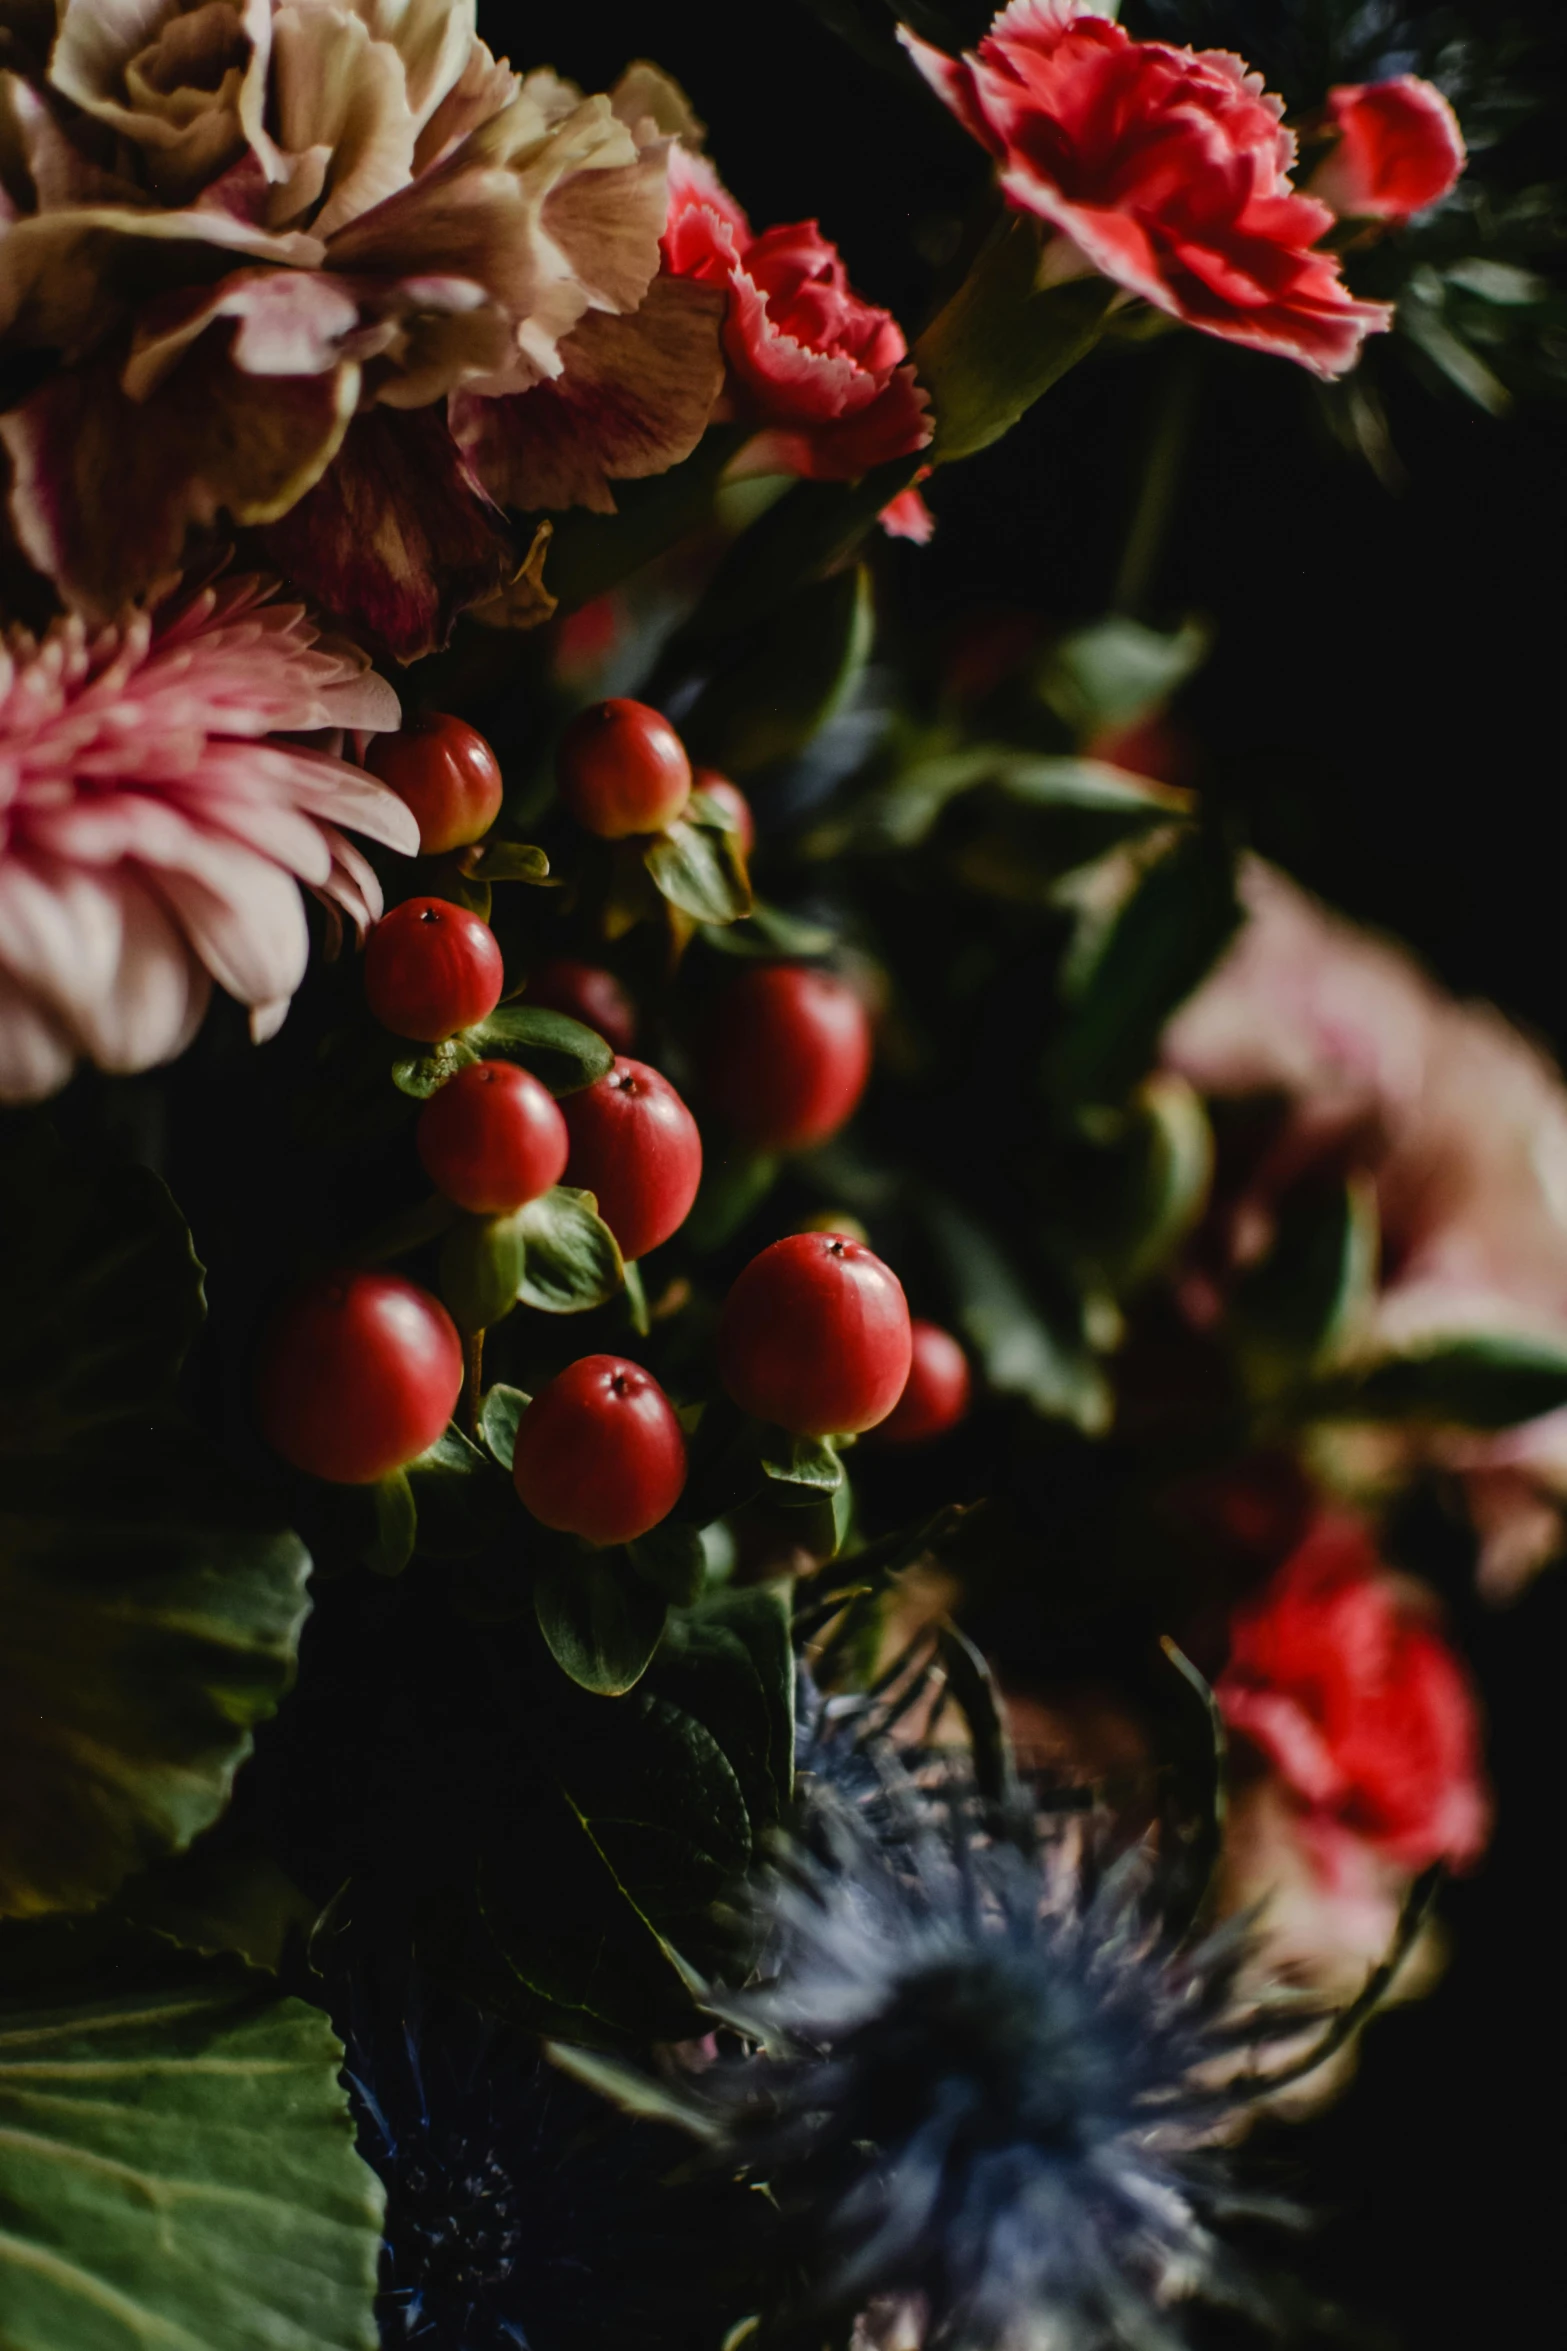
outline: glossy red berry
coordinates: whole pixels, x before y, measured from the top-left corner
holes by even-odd
[[[755,964],[729,982],[714,1014],[700,1065],[707,1097],[737,1137],[756,1150],[797,1151],[825,1141],[843,1126],[859,1102],[870,1071],[872,1052],[870,1025],[862,1001],[842,979],[817,967],[795,964]]]
[[[533,1398],[519,1421],[513,1463],[515,1488],[527,1509],[546,1526],[604,1545],[634,1541],[666,1517],[684,1489],[687,1465],[684,1437],[675,1413],[658,1382],[637,1364],[609,1355],[592,1355],[572,1363]]]
[[[377,737],[364,757],[366,766],[402,798],[419,821],[421,853],[428,855],[442,854],[479,841],[492,827],[503,803],[503,779],[498,759],[486,739],[459,718],[445,714],[430,714],[407,721],[399,732]]]
[[[946,1432],[966,1417],[972,1386],[968,1360],[958,1340],[943,1327],[922,1318],[911,1322],[912,1356],[907,1384],[892,1411],[876,1430],[877,1441],[906,1444],[926,1441]]]
[[[681,815],[689,796],[693,779],[689,759],[677,732],[659,712],[634,700],[614,698],[589,707],[574,719],[563,733],[556,758],[561,797],[572,816],[589,832],[610,840],[661,831]]]
[[[526,992],[528,1002],[569,1015],[596,1031],[618,1053],[628,1053],[636,1041],[637,1013],[632,999],[615,975],[606,969],[564,957],[545,962],[530,972]]]
[[[330,1274],[298,1290],[280,1306],[266,1332],[258,1359],[255,1391],[258,1425],[268,1444],[291,1466],[333,1483],[364,1484],[380,1480],[421,1454],[441,1436],[455,1409],[464,1376],[463,1350],[457,1331],[442,1305],[430,1294],[392,1273],[349,1269]]]
[[[864,1431],[887,1418],[908,1380],[912,1349],[910,1320],[902,1285],[888,1267],[864,1245],[833,1234],[794,1234],[777,1241],[750,1262],[734,1282],[722,1311],[717,1340],[719,1368],[725,1388],[742,1410],[796,1433],[823,1436]]]
[[[435,1044],[487,1017],[499,1001],[504,981],[501,953],[492,932],[475,914],[439,898],[416,898],[393,907],[371,931],[365,952],[364,975],[367,1001],[376,1019],[398,1036]]]
[[[424,1104],[416,1127],[416,1144],[423,1166],[438,1190],[462,1209],[478,1215],[507,1214],[551,1188],[564,1174],[569,1148],[567,1130],[559,1107],[539,1080],[520,1067],[501,1061],[483,1061],[462,1068]]]
[[[628,1260],[638,1259],[667,1239],[683,1223],[695,1199],[702,1173],[702,1142],[695,1120],[681,1097],[659,1072],[638,1061],[621,1056],[602,1080],[566,1098],[562,1105],[570,1140],[567,1181],[595,1193],[601,1214]]]
[[[749,802],[744,793],[729,779],[715,770],[699,767],[693,774],[693,788],[706,796],[725,817],[738,840],[742,855],[748,858],[754,846],[756,835],[755,819]]]

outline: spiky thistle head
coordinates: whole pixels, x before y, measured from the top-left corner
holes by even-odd
[[[727,2030],[719,2056],[673,2100],[659,2087],[657,2105],[706,2137],[719,2166],[766,2187],[801,2286],[769,2320],[768,2334],[889,2310],[927,2351],[1169,2351],[1181,2342],[1174,2306],[1194,2296],[1264,2309],[1266,2301],[1213,2228],[1226,2215],[1288,2212],[1232,2185],[1223,2143],[1236,2133],[1249,2057],[1302,2028],[1298,2009],[1277,2017],[1241,2005],[1236,1987],[1246,1936],[1235,1927],[1184,1953],[1173,1948],[1160,1919],[1155,1868],[1140,1851],[1101,1871],[1089,1836],[1055,1834],[1036,1844],[934,1769],[803,1706],[805,1780],[796,1837],[756,1893],[767,1980],[746,1992],[709,1994],[708,2007]],[[561,2051],[564,2062],[645,2112],[651,2084]]]

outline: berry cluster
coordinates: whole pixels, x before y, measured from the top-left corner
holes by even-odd
[[[693,1111],[661,1070],[630,1053],[642,1026],[634,998],[611,971],[582,959],[553,956],[529,970],[526,1000],[590,1028],[615,1055],[607,1072],[557,1101],[539,1078],[506,1058],[468,1058],[422,1104],[413,1134],[419,1163],[449,1210],[478,1219],[508,1218],[564,1182],[589,1195],[628,1265],[664,1245],[685,1225],[703,1181],[703,1135]],[[938,1325],[912,1320],[898,1276],[859,1238],[813,1229],[775,1240],[738,1273],[717,1316],[716,1379],[739,1412],[803,1439],[828,1440],[880,1429],[890,1442],[917,1443],[946,1431],[967,1411],[970,1373],[961,1346]],[[433,1294],[385,1270],[339,1266],[294,1293],[276,1313],[261,1350],[256,1392],[259,1423],[270,1445],[295,1468],[334,1483],[371,1484],[396,1474],[440,1439],[462,1396],[466,1354],[453,1318]],[[747,963],[697,1026],[689,1049],[698,1100],[733,1146],[769,1155],[803,1151],[835,1135],[856,1109],[872,1069],[872,1032],[862,999],[843,978],[807,962]],[[670,1516],[687,1485],[687,1443],[681,1417],[651,1372],[618,1354],[592,1353],[571,1362],[525,1404],[511,1457],[516,1494],[540,1525],[599,1546],[633,1543]],[[657,833],[681,818],[695,786],[747,853],[756,838],[750,805],[728,778],[693,767],[669,721],[644,705],[616,699],[584,711],[566,730],[557,753],[561,805],[580,828],[610,842]],[[363,965],[366,1005],[394,1037],[439,1048],[480,1040],[506,989],[502,951],[490,927],[464,905],[426,894],[395,904],[371,933]],[[460,721],[435,715],[379,745],[376,771],[415,809],[426,854],[473,850],[495,821],[503,798],[500,768],[488,744]]]

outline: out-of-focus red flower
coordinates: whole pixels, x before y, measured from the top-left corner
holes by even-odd
[[[794,473],[809,479],[846,480],[927,445],[933,429],[902,332],[891,315],[855,294],[837,248],[809,221],[755,233],[706,160],[677,148],[670,159],[670,209],[663,245],[666,267],[676,275],[726,289],[728,297],[723,339],[736,415],[760,429],[746,451],[746,471]]]
[[[1309,182],[1310,193],[1342,217],[1401,222],[1439,200],[1453,187],[1465,166],[1466,148],[1457,118],[1446,97],[1428,81],[1405,74],[1376,84],[1340,86],[1328,92],[1327,119],[1338,140]]]
[[[1254,1602],[1238,1609],[1232,1621],[1230,1660],[1215,1689],[1227,1725],[1261,1751],[1320,1836],[1324,1857],[1345,1833],[1401,1867],[1417,1870],[1440,1858],[1458,1866],[1476,1859],[1487,1838],[1488,1806],[1479,1760],[1479,1727],[1475,1698],[1460,1661],[1383,1567],[1362,1524],[1348,1516],[1323,1515]]]
[[[878,518],[885,533],[890,537],[905,539],[920,545],[927,544],[935,533],[935,518],[918,488],[911,485],[888,503]]]
[[[1333,218],[1326,204],[1291,187],[1294,139],[1281,125],[1282,105],[1235,56],[1139,40],[1077,0],[1011,0],[974,52],[955,60],[901,28],[900,37],[936,93],[998,161],[1001,187],[1013,207],[1035,213],[1059,232],[1045,259],[1052,281],[1096,271],[1193,327],[1223,339],[1294,359],[1326,378],[1354,366],[1365,334],[1389,327],[1391,310],[1350,296],[1333,255],[1313,249]]]

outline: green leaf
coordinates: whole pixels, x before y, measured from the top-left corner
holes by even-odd
[[[309,1558],[269,1500],[238,1479],[174,1411],[173,1378],[200,1316],[200,1276],[187,1231],[162,1186],[141,1171],[65,1154],[43,1120],[0,1120],[0,1594],[0,1916],[88,1908],[110,1896],[133,1868],[188,1843],[222,1811],[256,1723],[271,1713],[289,1684],[304,1616]]]
[[[463,1214],[454,1224],[439,1249],[438,1280],[441,1297],[461,1330],[472,1335],[502,1320],[516,1302],[524,1284],[527,1250],[521,1210],[489,1218]]]
[[[1283,1200],[1270,1253],[1235,1282],[1227,1319],[1250,1391],[1260,1397],[1278,1395],[1342,1349],[1372,1306],[1378,1250],[1378,1220],[1374,1187],[1364,1178],[1353,1178],[1323,1186],[1302,1185]]]
[[[1091,759],[1013,754],[995,763],[994,780],[999,789],[987,826],[960,852],[959,868],[966,883],[1016,902],[1052,905],[1058,901],[1061,879],[1109,853],[1188,818],[1193,805],[1190,794]]]
[[[699,1529],[679,1519],[668,1519],[628,1546],[632,1566],[674,1606],[689,1606],[700,1596],[705,1578],[705,1555]]]
[[[643,853],[645,867],[663,898],[700,923],[724,926],[750,913],[752,901],[744,857],[732,832],[719,826],[690,822],[681,817],[650,841]]]
[[[622,1259],[612,1232],[598,1215],[594,1194],[559,1184],[517,1212],[515,1220],[525,1241],[525,1258],[517,1295],[521,1303],[548,1313],[577,1313],[603,1304],[619,1290],[623,1277]]]
[[[454,1035],[424,1054],[399,1056],[391,1065],[392,1082],[400,1091],[418,1100],[425,1100],[436,1092],[461,1068],[481,1059],[484,1049],[472,1042],[477,1033],[471,1031]]]
[[[490,839],[484,842],[473,862],[472,870],[475,878],[484,883],[516,881],[537,885],[546,881],[550,874],[549,860],[545,850],[535,844]]]
[[[504,1531],[517,1509],[511,1479],[455,1425],[451,1425],[428,1451],[409,1464],[405,1473],[417,1506],[417,1546],[421,1556],[449,1559],[469,1557],[488,1548]]]
[[[1169,1854],[1164,1900],[1167,1930],[1178,1939],[1205,1920],[1223,1852],[1227,1806],[1226,1737],[1222,1715],[1209,1683],[1171,1637],[1160,1636],[1158,1650],[1175,1674],[1162,1676],[1151,1693],[1166,1786],[1161,1851]]]
[[[374,1513],[374,1534],[361,1555],[366,1566],[377,1575],[395,1577],[405,1569],[412,1558],[418,1529],[418,1515],[413,1492],[406,1473],[398,1471],[377,1482],[370,1492]]]
[[[1109,1426],[1114,1404],[1109,1384],[1085,1337],[1080,1301],[1062,1301],[1054,1321],[1047,1321],[1020,1276],[978,1224],[947,1198],[928,1194],[921,1204],[921,1213],[952,1296],[958,1325],[982,1365],[987,1384],[996,1392],[1022,1395],[1043,1417],[1069,1420],[1089,1435],[1102,1435]]]
[[[641,2069],[559,2042],[546,2043],[545,2054],[553,2064],[635,2119],[677,2127],[696,2138],[719,2142],[724,2132],[716,2119],[689,2097],[683,2097]]]
[[[613,1049],[595,1031],[568,1016],[541,1006],[513,1003],[500,1006],[486,1020],[464,1034],[473,1049],[468,1058],[497,1056],[515,1060],[532,1072],[556,1097],[583,1089],[609,1073],[614,1061]]]
[[[850,563],[886,505],[914,481],[924,461],[922,451],[878,467],[854,483],[800,481],[732,545],[708,586],[678,645],[681,652],[709,649],[770,618],[808,586],[837,574]]]
[[[1486,1430],[1510,1428],[1567,1406],[1567,1348],[1544,1336],[1499,1333],[1490,1335],[1463,1333],[1446,1339],[1434,1338],[1320,1383],[1305,1400],[1312,1417],[1378,1421],[1408,1421]]]
[[[764,1431],[760,1458],[770,1500],[803,1506],[836,1495],[845,1482],[844,1465],[830,1441],[791,1433],[769,1427]]]
[[[512,1467],[518,1424],[531,1399],[523,1390],[497,1382],[485,1394],[480,1415],[480,1431],[482,1439],[495,1461],[510,1475]]]
[[[912,353],[921,382],[932,395],[936,436],[924,456],[938,464],[971,455],[1002,437],[1049,387],[1095,346],[1118,290],[1097,276],[1038,290],[1042,240],[1036,222],[1011,212],[986,242],[962,286],[919,338]]]
[[[1065,723],[1081,735],[1132,725],[1159,710],[1206,659],[1212,643],[1211,630],[1192,618],[1167,635],[1123,615],[1115,615],[1061,637],[1051,650],[1037,681],[1040,695]]]
[[[712,1593],[690,1609],[672,1615],[648,1682],[649,1691],[670,1699],[704,1724],[726,1756],[741,1786],[756,1839],[783,1819],[793,1793],[796,1671],[792,1635],[792,1586],[786,1581]]]
[[[203,1840],[189,1853],[160,1863],[133,1878],[104,1917],[166,1938],[191,1951],[211,1957],[235,1954],[253,1968],[276,1974],[291,1944],[303,1944],[320,1915],[321,1905],[303,1892],[263,1847],[251,1842],[217,1847],[211,1838]]]
[[[837,934],[828,928],[753,898],[749,916],[730,925],[709,927],[705,935],[708,946],[726,954],[763,960],[816,958],[830,954],[837,944]]]
[[[622,1551],[561,1550],[546,1557],[537,1571],[533,1604],[539,1627],[555,1660],[575,1684],[599,1696],[617,1696],[631,1689],[647,1669],[663,1632],[668,1607],[662,1594],[636,1574]]]
[[[374,2304],[383,2204],[381,2183],[355,2152],[347,2097],[337,2078],[344,2052],[322,2013],[296,1999],[278,2000],[235,1966],[164,1955],[73,1989],[52,1988],[46,2004],[0,2000],[0,2339],[22,2351],[309,2351],[376,2351]]]
[[[1240,922],[1232,856],[1218,837],[1193,831],[1179,837],[1153,861],[1123,905],[1087,970],[1075,973],[1064,1025],[1051,1047],[1046,1070],[1052,1092],[1062,1105],[1117,1102],[1150,1071],[1163,1027],[1220,956]]]
[[[738,776],[797,754],[850,699],[868,660],[874,632],[874,608],[869,571],[860,565],[804,588],[785,604],[738,661],[715,677],[689,713],[682,730],[694,758]]]

